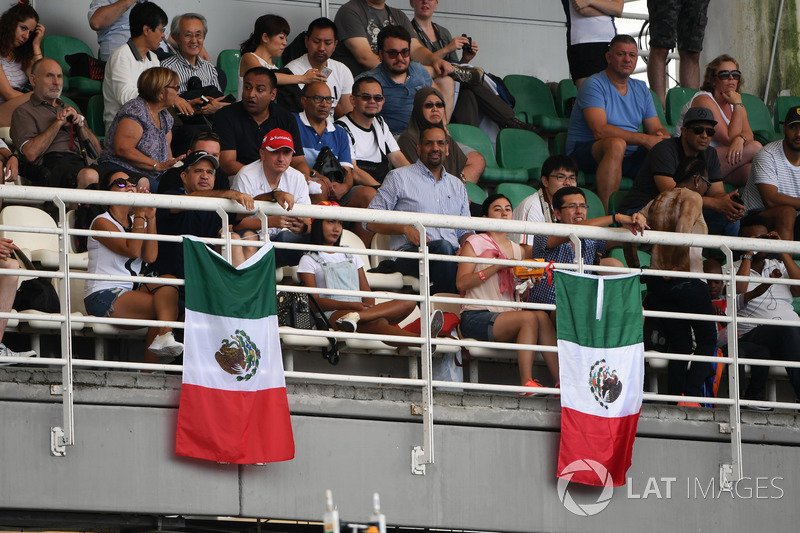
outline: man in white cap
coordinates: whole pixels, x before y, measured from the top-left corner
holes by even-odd
[[[285,130],[277,128],[268,132],[263,139],[259,153],[260,159],[241,168],[233,180],[232,190],[249,194],[257,200],[272,200],[275,195],[284,192],[292,195],[294,203],[311,205],[308,184],[304,175],[290,166],[294,153],[294,141],[292,135]],[[308,243],[307,236],[310,229],[310,220],[306,218],[278,215],[268,216],[269,236],[270,240],[278,242]],[[261,229],[260,220],[256,217],[247,217],[235,226],[235,230],[241,233],[242,238],[254,238],[257,231]],[[276,249],[276,266],[297,265],[304,252],[297,250]],[[246,250],[251,253],[256,250]]]

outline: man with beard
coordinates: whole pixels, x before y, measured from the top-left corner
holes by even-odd
[[[418,146],[419,159],[416,163],[390,171],[369,206],[370,209],[388,210],[450,215],[470,217],[469,200],[465,188],[459,179],[446,171],[443,166],[443,162],[448,153],[446,133],[442,127],[436,125],[423,129]],[[416,226],[409,224],[366,223],[365,227],[373,232],[391,235],[390,246],[393,250],[416,251],[421,242],[427,242],[430,254],[455,255],[464,239],[474,233],[469,230],[427,227],[425,236],[421,236]],[[445,292],[450,293],[458,292],[455,285],[457,262],[430,261],[431,293]],[[395,262],[396,268],[405,275],[419,276],[418,259],[397,258]]]
[[[305,38],[307,53],[285,65],[294,75],[302,75],[312,68],[324,73],[329,72],[325,77],[325,82],[328,86],[333,97],[332,114],[337,118],[347,113],[353,108],[349,96],[353,82],[353,76],[347,66],[340,62],[329,58],[338,44],[336,25],[330,19],[322,17],[310,22]],[[304,88],[305,84],[298,84],[300,89]]]
[[[658,119],[650,92],[645,83],[631,78],[638,60],[638,50],[635,40],[628,35],[620,34],[611,39],[606,57],[609,66],[605,70],[591,76],[581,85],[570,120],[565,152],[574,159],[583,172],[596,173],[597,193],[607,210],[610,195],[619,188],[622,176],[636,176],[649,149],[669,136]],[[641,125],[645,129],[642,134],[638,130]]]
[[[800,208],[800,106],[795,106],[788,110],[784,120],[783,132],[784,138],[766,145],[754,158],[750,177],[744,189],[743,198],[748,214],[759,214],[769,221],[783,240],[793,240],[798,233],[798,225],[797,212]]]
[[[713,135],[716,122],[710,109],[702,107],[692,107],[687,112],[684,119],[681,136],[667,139],[657,144],[649,151],[632,187],[618,208],[620,212],[628,214],[639,211],[661,192],[675,187],[675,176],[679,163],[688,156],[703,159],[708,171],[708,178],[712,185],[703,197],[703,213],[710,233],[731,236],[738,236],[738,221],[744,214],[744,207],[736,190],[726,194],[724,189],[718,156],[715,149],[708,149]]]

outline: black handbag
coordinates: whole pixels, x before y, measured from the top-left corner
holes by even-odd
[[[312,329],[312,325],[319,330],[328,331],[332,330],[331,324],[316,300],[312,295],[304,293],[293,293],[281,291],[277,293],[277,310],[279,326],[284,326],[299,329]],[[322,356],[332,365],[338,364],[340,358],[337,338],[328,338],[329,346],[322,349]]]
[[[58,313],[60,310],[60,300],[50,278],[44,278],[38,277],[23,281],[17,290],[13,306],[13,308],[19,311],[26,310],[35,310],[47,313]],[[34,270],[32,263],[23,252],[19,250],[15,250],[14,252],[19,262],[23,264],[27,270]]]
[[[317,158],[313,167],[313,170],[328,178],[329,180],[334,182],[343,183],[345,178],[345,171],[329,147],[325,146],[321,150]]]

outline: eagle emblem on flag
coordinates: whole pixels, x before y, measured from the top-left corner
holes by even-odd
[[[236,376],[237,381],[246,381],[254,377],[258,369],[261,353],[259,349],[244,330],[236,330],[234,335],[231,335],[231,340],[225,338],[221,342],[221,346],[215,355],[215,359],[221,368],[226,372]]]
[[[589,375],[589,385],[592,393],[596,401],[604,408],[608,410],[608,404],[612,403],[618,399],[622,391],[623,385],[618,375],[616,370],[611,370],[607,364],[605,358],[595,362],[591,367]]]

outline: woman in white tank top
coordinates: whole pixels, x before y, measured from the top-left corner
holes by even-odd
[[[87,280],[84,299],[88,313],[98,316],[168,321],[176,321],[178,314],[178,291],[176,286],[152,284],[141,284],[137,289],[132,281]],[[158,241],[92,236],[88,237],[89,273],[122,276],[139,276],[144,264],[154,262],[158,252]],[[155,208],[110,205],[108,210],[94,219],[90,229],[100,231],[156,234]],[[150,327],[145,343],[149,347],[144,356],[144,362],[169,362],[183,352],[183,345],[175,340],[170,327]],[[104,189],[120,193],[149,194],[146,177],[137,189],[137,181],[121,171],[108,174]]]

